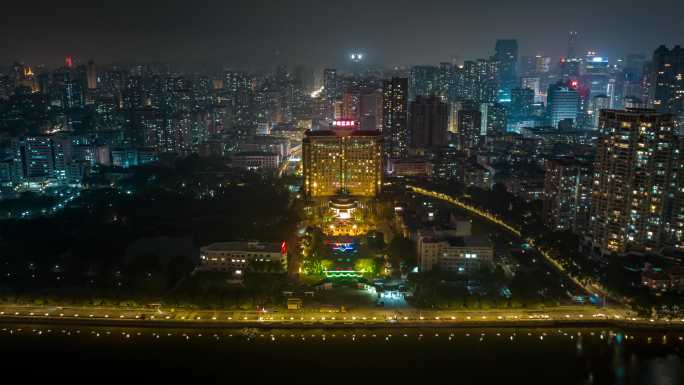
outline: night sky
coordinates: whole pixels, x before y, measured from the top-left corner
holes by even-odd
[[[341,64],[350,52],[357,50],[366,54],[369,63],[381,65],[431,64],[455,58],[459,61],[491,55],[496,38],[518,38],[522,55],[540,53],[557,57],[565,53],[568,30],[580,31],[580,49],[594,48],[607,57],[641,52],[650,55],[659,44],[684,44],[684,0],[584,0],[550,1],[526,0],[341,0],[336,2],[325,0],[242,0],[206,1],[98,0],[4,1],[0,13],[0,64],[5,65],[17,60],[32,64],[59,65],[67,53],[84,62],[91,58],[100,63],[143,61],[165,61],[190,65],[223,64],[241,67],[269,68],[276,64],[304,64],[314,67]]]

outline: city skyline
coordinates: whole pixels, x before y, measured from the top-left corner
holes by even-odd
[[[422,384],[454,372],[458,383],[593,384],[684,382],[684,133],[684,1],[663,0],[655,4],[608,0],[602,2],[395,0],[324,2],[320,0],[142,1],[40,1],[6,4],[0,17],[0,325],[0,343],[13,356],[1,364],[3,374],[29,376],[129,377],[140,383],[187,376],[250,380],[296,378],[298,383],[414,380]],[[83,350],[86,360],[71,362]],[[322,381],[318,372],[335,373]]]
[[[518,39],[521,56],[540,54],[557,58],[566,55],[569,30],[579,32],[578,52],[592,50],[612,58],[633,53],[651,54],[659,44],[675,45],[677,36],[684,36],[684,26],[675,19],[684,6],[675,0],[649,4],[649,12],[644,14],[642,5],[632,1],[619,1],[559,3],[530,0],[511,4],[495,1],[473,3],[436,1],[413,3],[401,1],[364,3],[357,1],[331,4],[305,1],[289,4],[266,1],[203,2],[189,11],[185,2],[146,2],[146,6],[138,6],[127,0],[95,6],[79,0],[56,3],[40,1],[36,4],[9,4],[0,19],[0,62],[18,61],[55,67],[64,64],[64,56],[72,56],[83,63],[93,59],[100,63],[145,62],[168,62],[194,68],[201,68],[223,65],[264,69],[280,64],[319,67],[350,64],[349,55],[355,52],[363,53],[367,64],[387,67],[466,60],[493,55],[495,41],[500,38]]]

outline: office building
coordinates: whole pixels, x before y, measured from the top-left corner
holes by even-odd
[[[567,83],[559,82],[550,86],[548,92],[548,112],[549,122],[552,127],[558,128],[560,121],[569,121],[573,124],[576,123],[579,111],[580,103],[579,95],[572,83]]]
[[[579,35],[577,31],[570,31],[569,33],[567,50],[566,54],[566,58],[574,58],[578,57],[578,47]]]
[[[583,64],[584,65],[581,80],[581,84],[589,91],[588,100],[598,95],[606,95],[611,99],[611,108],[614,104],[615,92],[615,79],[611,72],[611,67],[607,58],[593,55],[588,55]]]
[[[534,98],[533,103],[545,103],[546,99],[545,98],[546,94],[542,92],[541,81],[540,77],[522,77],[520,84],[521,84],[520,89],[533,89]]]
[[[28,136],[24,138],[22,151],[23,155],[24,176],[31,182],[44,182],[55,177],[55,166],[52,142],[50,138],[46,136]]]
[[[517,84],[517,78],[518,74],[517,70],[518,60],[518,44],[516,39],[502,39],[496,41],[494,58],[498,63],[498,84],[499,82],[498,98],[500,102],[510,102],[511,98],[511,91]]]
[[[510,115],[512,119],[524,119],[530,117],[532,114],[532,110],[535,98],[535,91],[530,88],[514,88],[511,93]]]
[[[111,159],[112,165],[116,167],[127,168],[137,166],[139,163],[138,155],[138,151],[132,148],[124,147],[117,147],[111,149]]]
[[[680,115],[684,114],[684,48],[677,46],[671,49],[661,45],[654,51],[651,66],[651,82],[650,97],[653,107],[659,112],[671,113],[676,115]]]
[[[561,70],[561,81],[566,82],[579,81],[581,74],[582,66],[583,62],[582,58],[566,58],[561,60],[561,64],[560,68]]]

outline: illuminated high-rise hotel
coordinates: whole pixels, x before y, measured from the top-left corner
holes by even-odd
[[[344,192],[352,196],[373,197],[381,190],[382,178],[382,137],[379,131],[356,130],[356,121],[341,120],[333,122],[333,127],[329,130],[308,131],[303,141],[303,155],[304,189],[307,197],[312,198],[333,196]]]

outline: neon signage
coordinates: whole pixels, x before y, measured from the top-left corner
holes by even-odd
[[[342,252],[346,252],[355,250],[353,243],[333,243],[332,245],[332,249],[338,251]]]
[[[355,125],[355,121],[351,120],[337,120],[333,121],[333,126],[338,127],[354,127]]]

